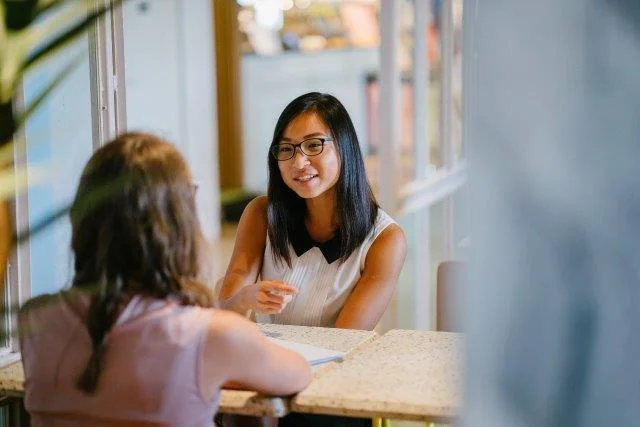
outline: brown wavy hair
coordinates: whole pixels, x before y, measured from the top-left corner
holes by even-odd
[[[71,244],[75,257],[75,270],[72,287],[89,292],[91,297],[86,323],[92,342],[92,354],[83,373],[78,378],[77,387],[87,393],[93,393],[97,386],[104,354],[108,345],[106,338],[127,298],[135,294],[142,294],[159,298],[176,297],[185,305],[213,306],[214,302],[208,290],[200,281],[202,235],[195,204],[195,189],[189,169],[183,157],[173,145],[152,135],[140,133],[126,133],[97,150],[84,168],[71,211],[72,240]]]

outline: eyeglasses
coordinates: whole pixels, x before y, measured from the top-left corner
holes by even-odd
[[[285,161],[294,157],[296,149],[298,147],[302,154],[309,156],[315,156],[323,153],[324,143],[333,141],[333,139],[327,137],[325,138],[312,138],[304,140],[298,144],[286,143],[281,143],[271,146],[270,151],[273,156],[279,161]]]

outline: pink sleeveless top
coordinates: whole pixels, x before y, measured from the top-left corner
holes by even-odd
[[[139,426],[212,426],[218,403],[218,393],[210,402],[202,398],[199,375],[203,344],[214,310],[189,306],[180,306],[177,302],[136,296],[128,303],[108,337],[103,366],[95,394],[86,395],[75,387],[75,381],[84,369],[91,353],[91,340],[78,309],[63,298],[58,296],[45,306],[28,310],[25,321],[28,329],[21,342],[22,357],[25,371],[25,405],[33,426],[111,426],[116,425]],[[81,311],[86,311],[86,303]]]

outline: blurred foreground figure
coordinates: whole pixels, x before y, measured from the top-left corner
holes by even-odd
[[[470,89],[467,141],[471,156],[472,232],[472,258],[463,306],[468,334],[468,377],[464,424],[483,426],[543,426],[640,425],[640,185],[640,1],[580,0],[521,2],[489,1],[467,1],[465,11],[470,30],[467,47],[477,55],[467,55],[475,82]]]

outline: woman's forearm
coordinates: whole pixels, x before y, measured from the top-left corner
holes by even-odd
[[[220,300],[220,307],[225,310],[230,310],[248,317],[250,313],[250,308],[245,302],[242,294],[242,290],[240,290],[235,294],[228,298]]]
[[[251,307],[246,296],[246,286],[239,283],[230,283],[226,287],[226,282],[220,294],[220,301],[219,299],[220,308],[227,310],[233,311],[246,317],[250,315],[251,311]]]

